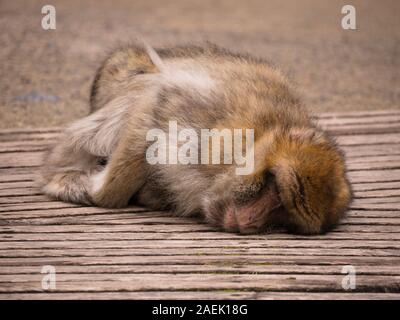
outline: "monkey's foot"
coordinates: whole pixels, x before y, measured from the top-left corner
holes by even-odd
[[[52,180],[43,187],[43,192],[49,196],[53,198],[67,202],[70,202],[79,204],[92,205],[92,201],[87,189],[88,181],[87,175],[81,172],[77,171],[68,172],[58,173],[52,178]]]

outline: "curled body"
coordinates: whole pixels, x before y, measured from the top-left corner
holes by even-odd
[[[156,50],[138,45],[131,45],[118,50],[108,57],[97,72],[92,88],[90,115],[73,123],[63,132],[56,145],[47,153],[43,167],[42,179],[43,191],[50,196],[65,201],[105,207],[125,207],[132,201],[153,209],[167,209],[179,215],[202,215],[206,221],[229,232],[256,233],[274,226],[284,227],[292,232],[309,234],[325,232],[336,225],[345,212],[351,198],[350,186],[346,178],[344,159],[334,140],[313,123],[296,92],[281,72],[264,61],[247,56],[235,54],[212,45],[201,47],[190,46]],[[250,173],[237,175],[237,164],[150,164],[146,155],[152,143],[148,138],[149,131],[156,128],[166,133],[172,120],[180,130],[188,128],[200,135],[202,129],[253,129],[255,142],[250,147],[255,159]]]

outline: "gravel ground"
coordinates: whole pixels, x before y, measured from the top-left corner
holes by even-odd
[[[349,1],[329,0],[271,0],[252,0],[224,1],[210,0],[192,1],[117,0],[109,1],[57,1],[53,0],[37,1],[0,0],[0,128],[49,126],[60,125],[87,114],[90,85],[97,67],[107,52],[119,44],[131,41],[137,34],[145,37],[154,47],[192,42],[197,43],[208,40],[237,51],[250,53],[273,61],[298,85],[310,110],[318,112],[393,109],[400,109],[400,0],[355,0]],[[357,9],[357,30],[342,30],[340,22],[342,17],[341,7],[349,2]],[[57,29],[45,31],[41,27],[41,7],[46,4],[53,4],[57,11]]]

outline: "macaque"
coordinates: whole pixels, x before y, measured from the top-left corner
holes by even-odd
[[[120,49],[109,56],[98,70],[92,87],[90,103],[92,114],[71,124],[61,135],[58,141],[45,157],[41,181],[44,193],[54,198],[69,202],[112,208],[124,207],[133,202],[157,210],[169,210],[180,216],[202,215],[208,223],[226,231],[245,234],[258,233],[276,226],[298,234],[316,234],[326,232],[336,225],[345,212],[351,199],[351,190],[346,175],[343,155],[333,140],[312,121],[296,92],[281,72],[262,60],[247,55],[235,54],[214,45],[178,47],[154,50],[146,45],[134,44]],[[154,142],[147,139],[149,130],[157,129],[167,132],[171,120],[181,129],[186,127],[199,134],[202,129],[254,129],[254,142],[250,148],[255,157],[252,171],[247,174],[237,174],[237,163],[160,163],[150,164],[146,156],[149,146]]]

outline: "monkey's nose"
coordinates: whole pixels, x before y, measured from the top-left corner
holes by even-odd
[[[224,216],[223,225],[224,230],[228,232],[238,232],[239,230],[238,224],[235,212],[233,208],[231,207],[232,208],[228,208]]]

